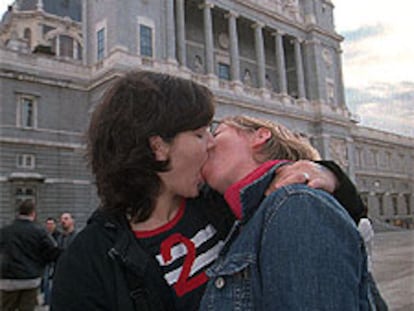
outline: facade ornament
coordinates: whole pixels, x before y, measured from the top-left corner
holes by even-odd
[[[329,145],[329,148],[330,154],[333,160],[339,164],[342,168],[347,168],[349,164],[348,158],[347,147],[346,141],[343,139],[331,138]]]
[[[290,17],[296,20],[299,20],[299,5],[298,0],[282,0],[282,6],[285,14]]]
[[[219,34],[218,39],[219,46],[224,49],[228,49],[229,47],[229,38],[227,34],[223,32]]]
[[[266,88],[270,90],[273,90],[273,87],[272,82],[268,74],[266,74],[265,79]]]
[[[248,86],[252,86],[252,81],[251,74],[249,69],[245,69],[243,79],[243,83]]]
[[[197,55],[195,55],[194,60],[194,71],[197,73],[203,73],[204,70],[202,61],[201,56]]]
[[[324,60],[325,64],[328,68],[331,68],[333,64],[333,58],[331,53],[329,49],[328,48],[324,48],[322,51],[322,59]]]
[[[37,10],[42,11],[43,9],[43,0],[38,0],[36,6]]]

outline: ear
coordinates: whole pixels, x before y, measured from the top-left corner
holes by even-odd
[[[252,146],[253,148],[262,146],[263,144],[267,142],[269,138],[271,138],[272,135],[270,130],[264,127],[261,127],[255,131],[252,143]]]
[[[153,136],[149,138],[149,143],[151,148],[155,155],[157,161],[166,161],[168,158],[169,148],[169,144],[164,141],[161,137],[157,135],[158,136]]]

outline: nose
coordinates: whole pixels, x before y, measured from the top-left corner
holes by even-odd
[[[215,140],[213,136],[209,131],[208,134],[207,149],[208,150],[212,149],[215,145]]]

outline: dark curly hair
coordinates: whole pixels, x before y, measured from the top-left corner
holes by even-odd
[[[87,135],[87,154],[89,164],[95,177],[99,196],[101,200],[101,209],[115,213],[130,216],[133,222],[145,221],[151,214],[154,207],[154,199],[158,196],[160,185],[160,180],[157,173],[169,170],[169,161],[157,161],[149,143],[149,138],[158,135],[168,142],[172,141],[176,135],[183,131],[194,130],[210,123],[214,115],[214,108],[213,95],[209,89],[192,81],[165,74],[143,71],[131,71],[116,79],[104,95],[102,102],[98,105],[92,115]]]

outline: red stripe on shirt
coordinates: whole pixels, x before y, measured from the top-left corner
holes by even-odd
[[[134,233],[137,238],[147,238],[160,234],[173,228],[179,221],[183,216],[185,210],[186,202],[184,199],[181,204],[177,213],[172,220],[165,224],[155,229],[151,230],[134,230]]]

